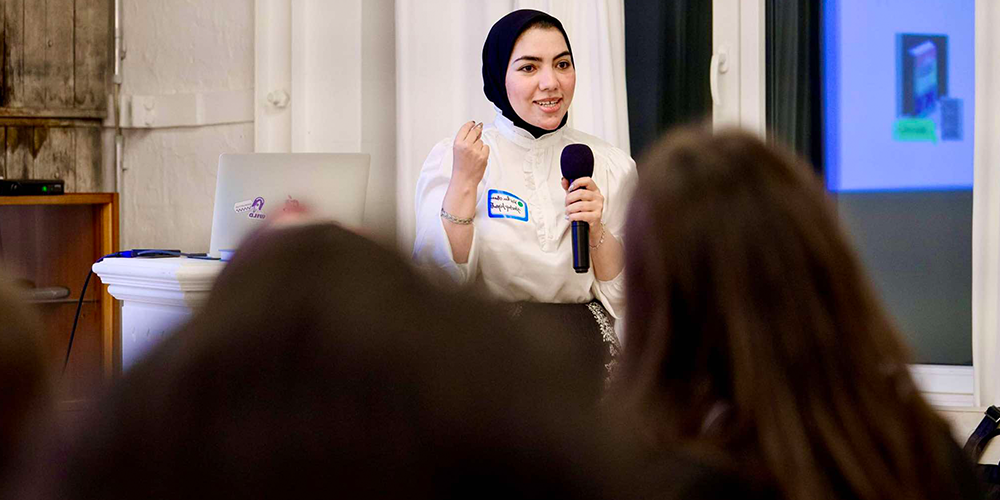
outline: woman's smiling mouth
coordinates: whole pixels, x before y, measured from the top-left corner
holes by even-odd
[[[533,104],[538,105],[543,111],[548,112],[554,112],[558,110],[560,106],[563,99],[561,98],[551,98],[549,99],[541,100],[537,100],[533,101]]]

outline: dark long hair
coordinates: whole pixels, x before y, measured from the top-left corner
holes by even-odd
[[[786,498],[799,500],[825,498],[912,499],[953,497],[957,489],[946,427],[920,396],[907,369],[909,357],[844,234],[820,182],[802,162],[745,132],[686,129],[667,136],[639,164],[642,181],[630,206],[626,255],[628,302],[625,357],[616,394],[638,417],[639,429],[654,446],[691,444],[738,455],[761,465],[758,472]]]

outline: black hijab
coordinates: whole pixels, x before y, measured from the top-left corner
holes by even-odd
[[[490,31],[483,48],[482,58],[483,62],[482,70],[485,96],[501,110],[503,115],[509,119],[517,126],[526,130],[536,138],[559,129],[567,123],[568,112],[555,130],[546,130],[528,123],[515,112],[508,98],[505,81],[507,69],[515,43],[519,36],[531,26],[541,21],[553,25],[562,33],[572,60],[572,51],[568,37],[559,20],[543,12],[527,9],[521,9],[509,13],[494,24]]]

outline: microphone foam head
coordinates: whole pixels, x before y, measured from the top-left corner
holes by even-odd
[[[561,166],[562,176],[571,181],[581,177],[589,177],[593,175],[594,157],[591,148],[584,144],[571,144],[565,146],[561,154]]]

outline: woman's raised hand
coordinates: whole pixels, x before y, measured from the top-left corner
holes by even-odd
[[[460,264],[468,262],[474,234],[474,226],[466,222],[460,223],[453,219],[475,218],[478,185],[485,173],[489,155],[489,148],[481,140],[483,125],[471,121],[462,126],[455,138],[453,146],[453,169],[449,185],[442,202],[442,215],[443,225],[451,246],[454,262]],[[445,217],[446,213],[453,218]]]
[[[466,183],[474,187],[483,179],[490,149],[481,139],[484,124],[472,121],[464,124],[457,134],[453,146],[454,162],[452,180]]]

